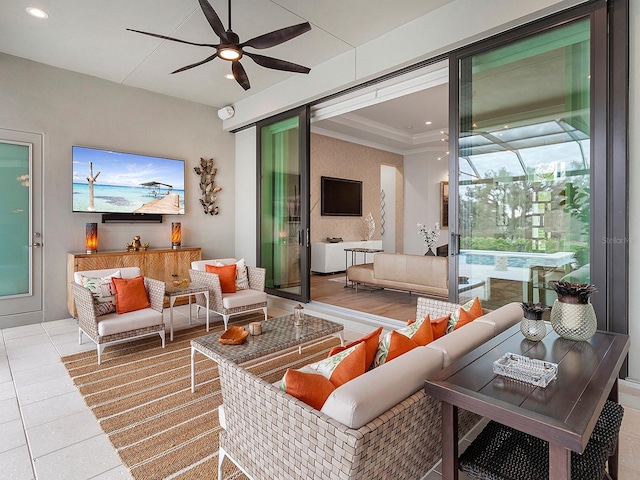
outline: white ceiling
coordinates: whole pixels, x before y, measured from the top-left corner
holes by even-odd
[[[175,69],[202,60],[212,54],[211,49],[177,43],[129,32],[127,27],[200,43],[218,43],[196,0],[110,0],[106,1],[40,0],[0,0],[0,52],[128,85],[220,108],[259,92],[295,74],[262,68],[246,57],[241,61],[251,82],[251,89],[245,92],[235,81],[223,78],[230,70],[230,64],[220,59],[178,74],[169,74]],[[262,54],[305,65],[312,69],[316,66],[382,35],[453,0],[322,0],[234,0],[232,4],[232,27],[242,41],[281,28],[306,21],[311,22],[312,30],[279,46],[258,51]],[[345,135],[361,134],[392,150],[403,151],[419,148],[426,131],[433,130],[436,137],[446,125],[446,87],[440,86],[437,92],[421,91],[416,98],[405,98],[377,104],[347,115],[338,123],[337,118],[322,125],[327,131],[342,128]],[[227,0],[209,0],[226,27],[228,22]],[[28,6],[36,6],[48,12],[48,19],[37,19],[25,13]],[[387,128],[390,134],[380,136],[380,128]],[[428,119],[434,122],[429,129],[424,124]]]

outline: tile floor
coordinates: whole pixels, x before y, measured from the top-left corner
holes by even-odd
[[[39,324],[0,330],[0,480],[18,480],[27,479],[49,480],[127,479],[131,477],[72,382],[60,360],[61,356],[95,348],[94,344],[85,339],[84,345],[78,345],[77,323],[73,318]],[[640,460],[636,454],[640,446],[640,410],[626,406],[621,436],[621,480],[640,479]],[[188,324],[188,306],[181,306],[174,309],[174,329],[185,328]],[[424,479],[437,480],[441,478],[439,464]],[[345,334],[345,340],[349,341],[359,337],[362,333],[349,329]],[[462,442],[461,448],[468,444],[473,433]],[[166,309],[165,313],[167,325],[169,313]],[[461,474],[460,479],[468,478]]]

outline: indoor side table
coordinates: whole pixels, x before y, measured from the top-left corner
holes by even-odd
[[[173,309],[176,299],[180,297],[188,296],[189,302],[189,325],[191,325],[191,297],[193,294],[200,293],[204,294],[206,301],[206,331],[209,331],[209,291],[207,286],[194,284],[191,283],[185,287],[169,285],[167,284],[165,291],[165,297],[169,298],[170,318],[170,341],[173,341]]]
[[[607,399],[617,402],[617,378],[631,344],[628,335],[597,331],[592,338],[582,343],[561,338],[552,329],[541,342],[530,342],[523,337],[518,324],[472,351],[433,377],[425,381],[425,393],[442,401],[442,478],[457,480],[458,474],[458,407],[549,442],[549,479],[571,479],[570,452],[582,453]],[[513,353],[558,364],[557,378],[544,388],[493,374],[493,362],[506,353]],[[617,475],[617,447],[614,457],[610,458],[609,473],[615,479]]]
[[[363,263],[366,263],[366,255],[370,253],[372,254],[381,252],[385,252],[383,249],[363,248],[345,248],[345,288],[349,288],[348,281],[348,269],[349,265],[348,261],[348,257],[349,251],[351,254],[351,265],[357,265],[357,254],[362,252],[363,256]]]

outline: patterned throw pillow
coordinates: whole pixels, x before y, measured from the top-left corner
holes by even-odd
[[[366,347],[366,366],[367,370],[371,367],[378,347],[380,334],[382,333],[382,327],[378,327],[377,329],[361,338],[346,345],[333,347],[328,356],[334,355],[350,348],[360,343],[365,343]]]
[[[236,276],[235,280],[236,286],[236,290],[242,290],[250,288],[246,263],[244,257],[235,263],[236,267]],[[218,261],[214,265],[219,267],[226,265]]]
[[[460,317],[460,310],[464,310],[470,314],[474,319],[479,317],[483,315],[482,307],[479,298],[475,296],[475,298],[467,302],[463,305],[459,309],[452,313],[448,323],[446,333],[452,332],[456,327],[459,321]],[[468,324],[468,321],[464,322]],[[465,317],[468,319],[468,316]]]
[[[115,289],[113,285],[112,278],[121,278],[121,274],[120,270],[118,270],[111,275],[104,277],[88,277],[82,276],[82,286],[91,291],[95,307],[96,315],[100,316],[117,311],[116,309]]]

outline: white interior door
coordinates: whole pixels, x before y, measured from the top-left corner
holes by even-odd
[[[0,129],[0,229],[3,239],[0,251],[0,328],[36,323],[43,320],[42,309],[42,198],[42,135],[38,134]]]

